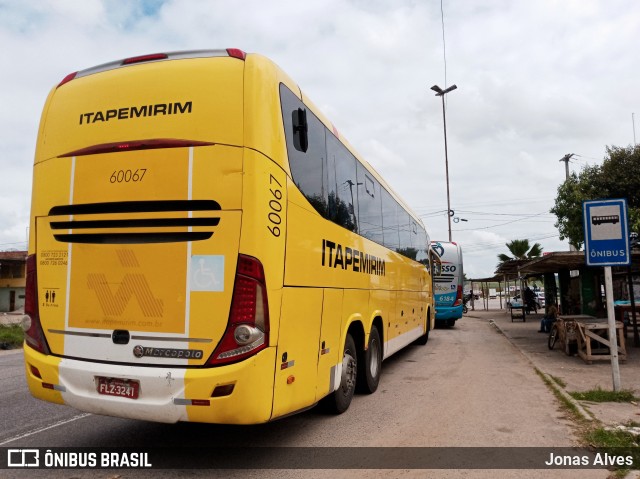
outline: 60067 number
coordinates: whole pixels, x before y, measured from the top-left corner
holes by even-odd
[[[132,170],[126,169],[128,170],[115,170],[112,174],[109,179],[110,183],[121,183],[138,182],[142,181],[146,173],[147,169],[140,169]]]
[[[271,224],[266,226],[274,237],[279,237],[281,234],[281,230],[279,225],[283,222],[281,217],[282,207],[281,201],[283,196],[282,192],[278,187],[282,188],[282,184],[272,175],[270,175],[270,186],[269,190],[272,196],[269,201],[269,209],[271,210],[268,214],[268,219]]]

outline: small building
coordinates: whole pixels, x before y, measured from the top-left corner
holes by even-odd
[[[27,251],[6,251],[0,253],[0,312],[9,312],[18,310],[24,307],[24,303],[26,279],[26,265]]]

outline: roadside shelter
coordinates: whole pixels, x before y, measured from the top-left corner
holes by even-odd
[[[559,305],[559,309],[562,314],[584,314],[597,317],[606,317],[606,304],[604,282],[604,267],[586,267],[584,251],[549,252],[538,258],[529,261],[520,267],[520,272],[525,275],[544,275],[545,299],[547,304],[552,301]],[[640,346],[635,308],[635,302],[640,300],[640,251],[632,251],[632,265],[628,267],[612,267],[613,281],[614,301],[627,302],[631,304],[629,323],[633,328],[635,345]],[[619,313],[617,319],[622,320],[622,316]],[[558,279],[556,288],[556,274]]]
[[[502,290],[506,292],[505,302],[500,304],[500,308],[508,308],[510,285],[514,284],[514,290],[522,291],[526,281],[533,277],[542,277],[544,282],[545,304],[553,302],[558,305],[561,314],[569,315],[582,314],[603,318],[607,316],[604,282],[604,267],[586,267],[584,251],[562,251],[558,252],[545,253],[539,258],[506,261],[497,268],[494,276],[488,278],[472,279],[472,283],[480,283],[483,292],[488,291],[488,283],[497,282]],[[640,311],[636,311],[636,306],[640,307],[640,249],[632,249],[631,267],[612,267],[614,299],[616,303],[616,318],[620,320],[627,319],[627,323],[633,330],[635,346],[640,346],[640,337],[638,331],[638,322],[640,322]],[[488,309],[488,303],[483,300],[484,310]]]

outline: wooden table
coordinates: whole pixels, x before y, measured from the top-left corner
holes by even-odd
[[[624,325],[624,331],[625,339],[627,336],[627,332],[630,328],[634,332],[633,326],[634,327],[632,311],[632,308],[630,304],[619,304],[615,306],[615,316],[616,320],[622,322]],[[636,322],[640,324],[640,301],[638,301],[635,308],[636,310]],[[625,313],[627,317],[627,321],[625,323]]]
[[[522,318],[522,322],[526,322],[526,313],[524,305],[522,303],[515,301],[510,302],[510,307],[511,321],[513,322],[515,318]]]
[[[594,360],[611,360],[608,322],[606,318],[596,318],[592,316],[584,315],[563,315],[562,318],[566,320],[573,319],[576,323],[578,331],[578,353],[583,360],[588,364],[592,364]],[[618,360],[625,362],[626,358],[625,340],[623,332],[623,324],[617,320],[616,322]]]

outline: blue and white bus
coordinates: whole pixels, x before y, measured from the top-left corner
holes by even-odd
[[[460,245],[454,242],[431,241],[431,248],[440,264],[434,268],[433,283],[434,281],[434,295],[436,310],[435,320],[439,323],[444,323],[450,327],[454,326],[456,320],[462,317],[463,313],[463,280],[464,282],[462,251]]]

